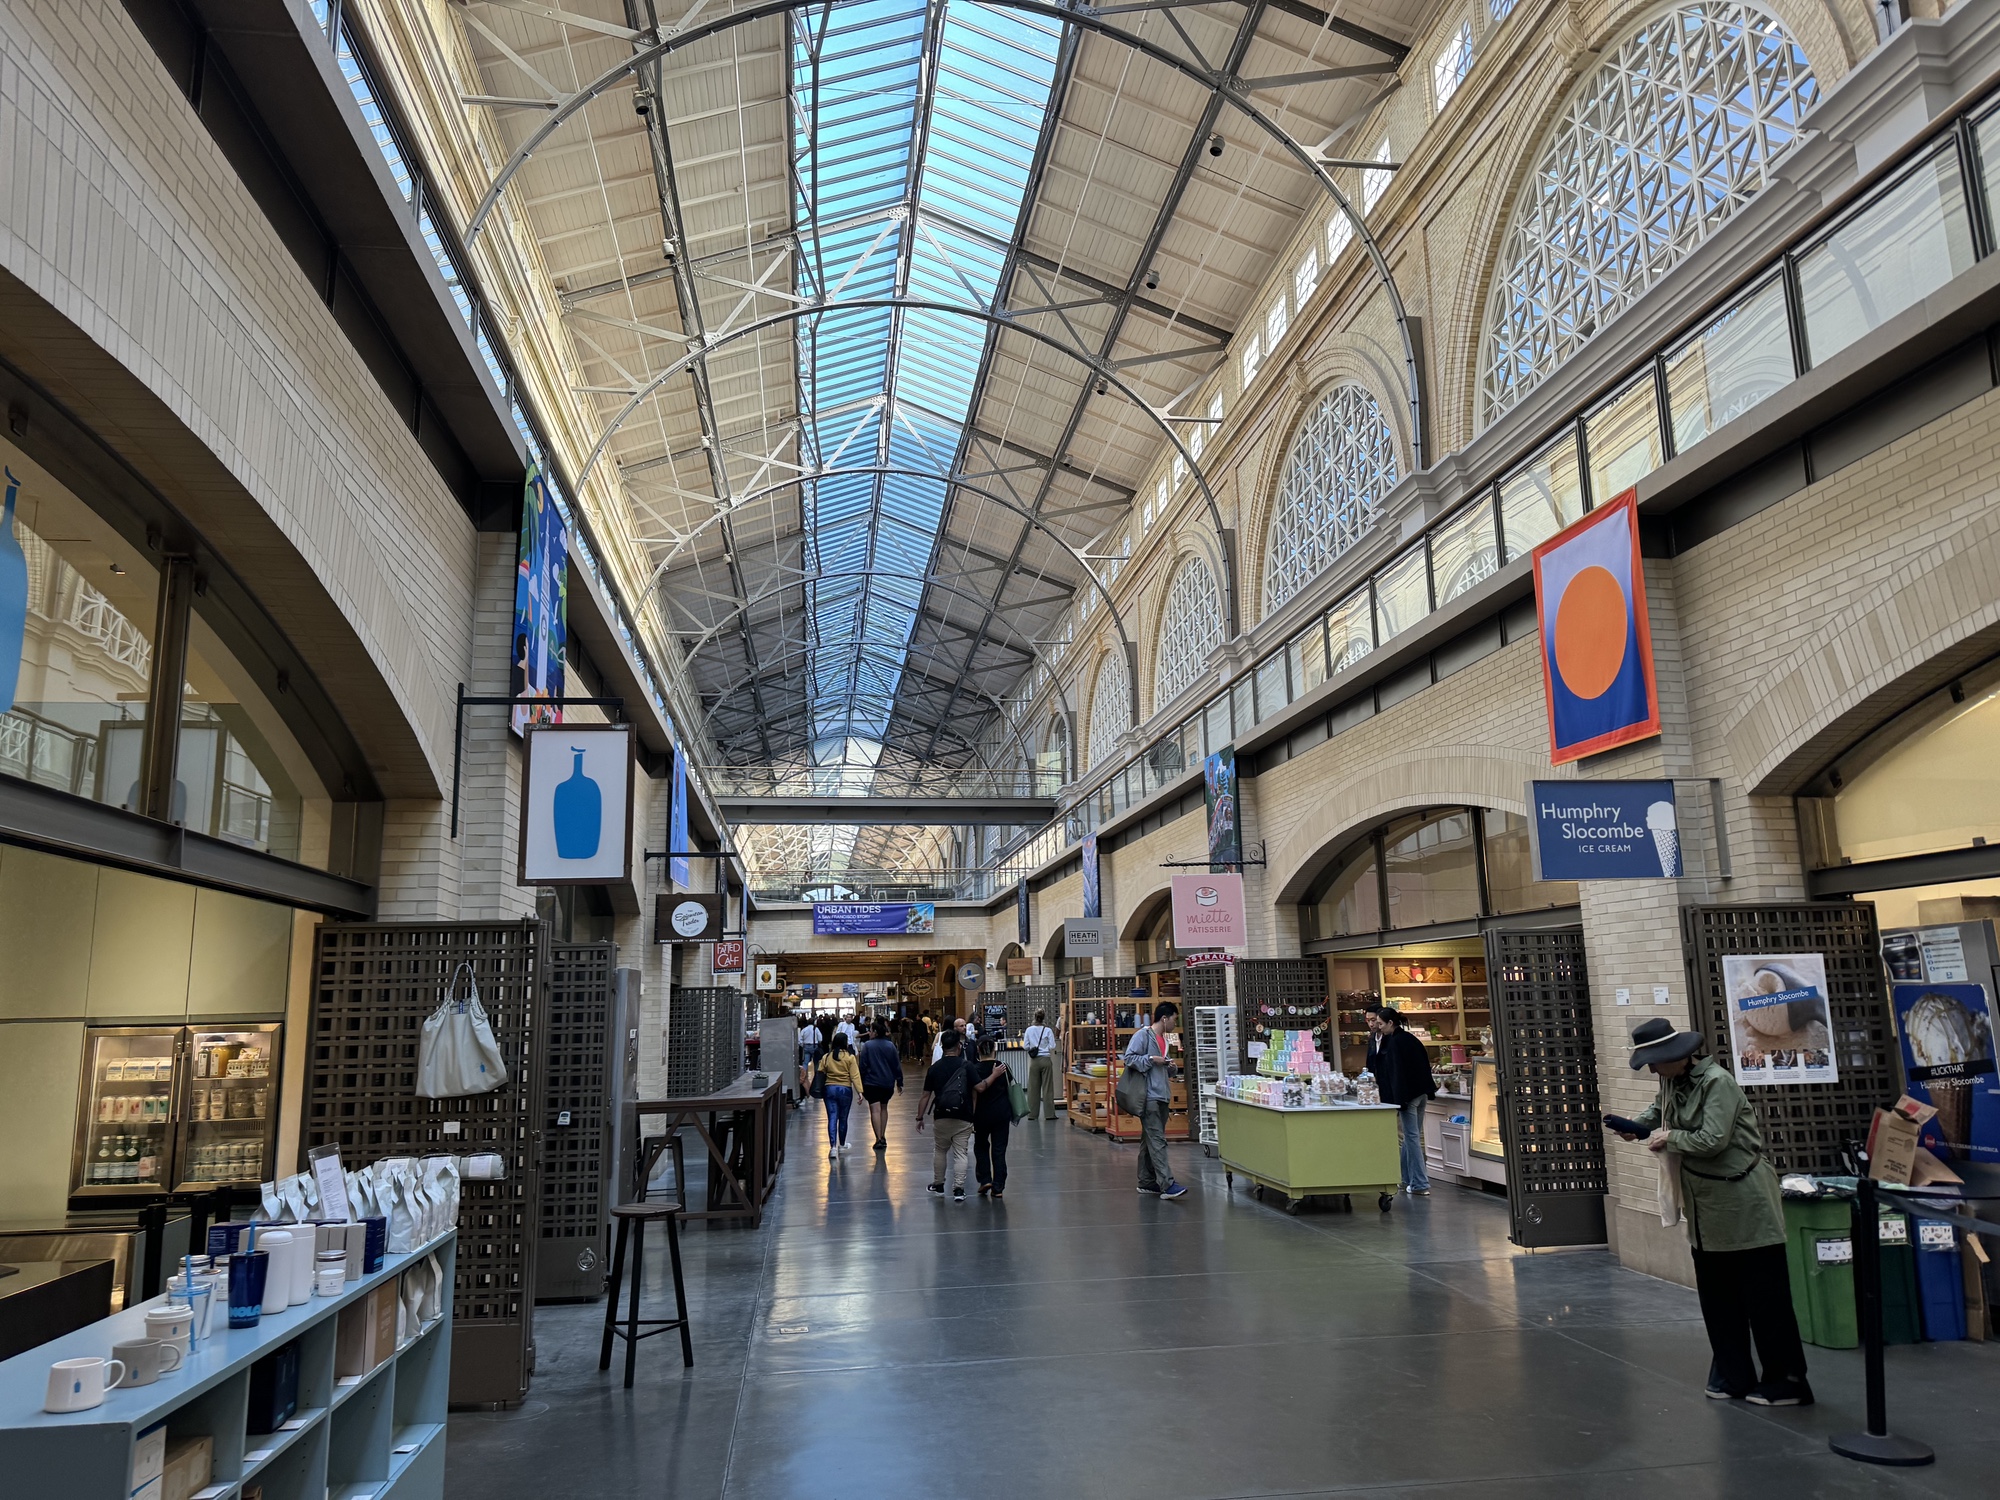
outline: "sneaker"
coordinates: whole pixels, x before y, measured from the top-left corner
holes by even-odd
[[[1718,1379],[1711,1379],[1704,1392],[1707,1398],[1715,1400],[1729,1400],[1744,1399],[1746,1392],[1730,1388]]]
[[[877,1141],[872,1148],[876,1151],[881,1152],[886,1150],[886,1141]]]
[[[962,1204],[966,1201],[966,1195],[963,1188],[955,1189],[952,1195],[953,1203]]]
[[[978,1187],[978,1194],[983,1197],[988,1196],[992,1190],[989,1184],[980,1184]]]
[[[1411,1187],[1406,1190],[1412,1196],[1428,1196],[1432,1193],[1430,1187]]]
[[[1170,1182],[1166,1188],[1161,1191],[1160,1195],[1164,1201],[1177,1201],[1186,1195],[1187,1189],[1176,1182]]]
[[[990,1198],[995,1201],[1002,1199],[1003,1195],[1003,1190],[995,1188],[990,1194]]]
[[[1814,1396],[1807,1382],[1802,1378],[1765,1381],[1748,1393],[1745,1399],[1752,1404],[1769,1407],[1814,1405]]]
[[[1147,1186],[1142,1184],[1138,1186],[1137,1190],[1140,1194],[1145,1195],[1160,1196],[1163,1190],[1155,1186]]]
[[[927,1184],[926,1191],[931,1195],[942,1199],[945,1195],[945,1190],[943,1184],[939,1183]]]

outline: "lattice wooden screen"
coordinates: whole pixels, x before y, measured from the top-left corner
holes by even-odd
[[[732,988],[673,988],[669,999],[666,1071],[668,1094],[677,1097],[704,1095],[729,1085],[744,1072],[744,994]]]
[[[1322,1056],[1337,1066],[1338,1054],[1332,1043],[1327,962],[1323,958],[1243,960],[1236,963],[1238,1032],[1246,1046],[1253,1041],[1268,1041],[1271,1031],[1311,1029]],[[1206,966],[1188,972],[1196,974],[1207,972]]]
[[[617,945],[610,942],[551,946],[543,1165],[536,1294],[541,1299],[596,1296],[601,1291],[609,1206],[607,1198],[614,1125],[615,1079],[624,1039],[611,1032]]]

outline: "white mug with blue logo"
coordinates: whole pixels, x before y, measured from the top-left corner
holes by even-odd
[[[123,1361],[98,1357],[83,1357],[57,1361],[51,1365],[44,1410],[53,1413],[77,1412],[95,1408],[104,1402],[106,1388],[120,1383],[127,1373]]]

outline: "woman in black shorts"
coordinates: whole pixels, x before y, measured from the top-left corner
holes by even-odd
[[[903,1085],[903,1070],[897,1046],[888,1038],[887,1022],[878,1018],[872,1024],[870,1039],[858,1049],[863,1097],[867,1104],[874,1140],[874,1150],[880,1152],[886,1150],[886,1131],[889,1102]]]

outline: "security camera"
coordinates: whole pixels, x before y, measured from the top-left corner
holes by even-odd
[[[1101,378],[1097,381],[1095,388],[1096,394],[1103,395],[1107,393],[1108,389],[1108,383],[1105,379]]]
[[[649,91],[641,89],[634,92],[634,109],[637,116],[643,118],[649,116],[652,100],[652,96]]]
[[[1220,134],[1216,134],[1211,137],[1209,144],[1209,154],[1213,157],[1218,158],[1223,154],[1224,144],[1223,138]]]
[[[1157,269],[1149,269],[1145,278],[1144,285],[1148,291],[1157,290],[1160,283],[1160,277]]]

